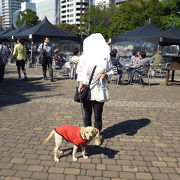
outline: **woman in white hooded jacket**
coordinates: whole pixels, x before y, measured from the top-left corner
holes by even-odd
[[[104,102],[99,102],[98,99],[98,90],[97,90],[100,78],[107,86],[107,81],[110,79],[113,74],[113,67],[110,58],[110,50],[103,37],[100,33],[96,33],[98,34],[93,34],[88,37],[84,40],[83,47],[83,54],[80,56],[79,61],[77,68],[77,80],[79,84],[78,91],[81,92],[83,87],[83,84],[88,84],[93,69],[95,65],[96,67],[90,86],[91,93],[91,97],[89,101],[83,103],[84,113],[85,111],[84,121],[84,125],[85,127],[90,126],[92,126],[91,115],[92,117],[92,110],[94,110],[94,119],[95,117],[94,127],[95,127],[101,131],[102,127],[102,115]],[[101,143],[100,136],[99,132],[95,139],[95,145],[100,145]]]

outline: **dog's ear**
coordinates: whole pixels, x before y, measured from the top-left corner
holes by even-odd
[[[81,127],[81,128],[80,132],[82,137],[84,138],[85,136],[85,127]]]
[[[94,130],[96,134],[100,132],[99,131],[97,128],[94,128]]]

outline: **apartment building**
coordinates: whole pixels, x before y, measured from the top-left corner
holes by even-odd
[[[21,9],[21,3],[24,2],[29,2],[29,0],[2,0],[2,20],[3,28],[8,28],[12,23],[13,25],[13,13],[16,11]]]
[[[85,9],[90,7],[93,3],[93,1],[91,0],[61,0],[60,3],[60,15],[61,23],[65,23],[74,24],[80,25],[80,18],[83,13],[84,13]]]

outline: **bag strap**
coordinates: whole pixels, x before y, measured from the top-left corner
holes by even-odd
[[[93,78],[93,76],[97,66],[94,66],[93,70],[91,74],[90,79],[88,85],[90,85]]]

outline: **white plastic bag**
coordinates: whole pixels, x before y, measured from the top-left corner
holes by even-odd
[[[101,79],[99,79],[99,83],[97,84],[96,91],[97,89],[96,96],[96,101],[101,102],[105,102],[109,100],[109,91],[107,86],[107,82]]]

